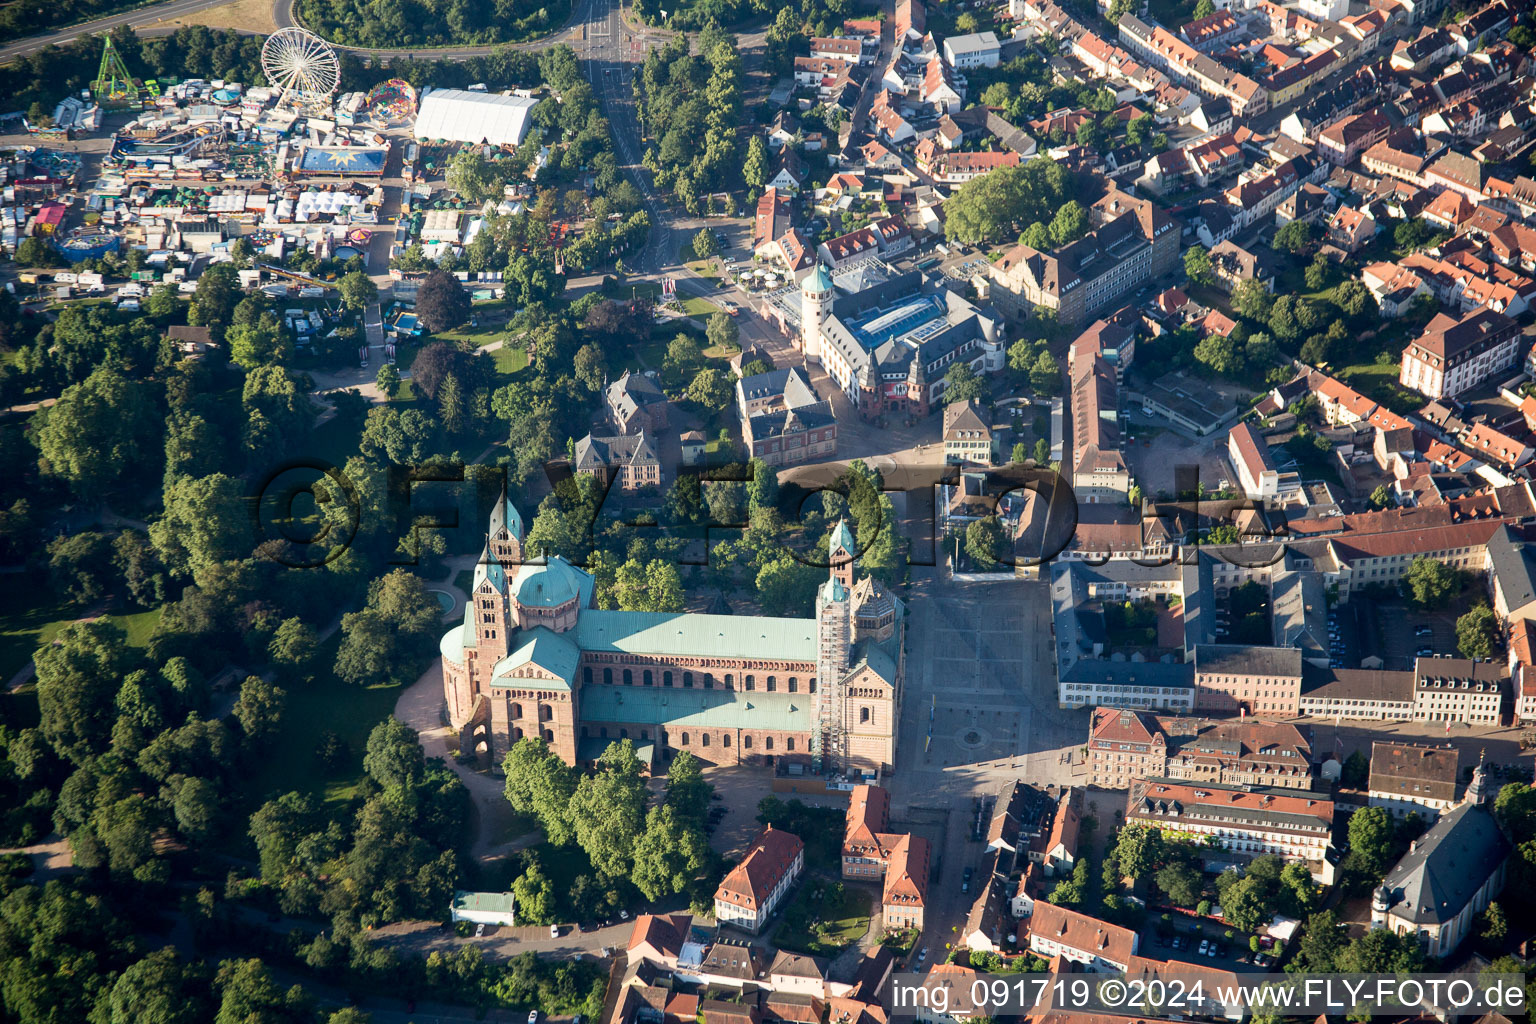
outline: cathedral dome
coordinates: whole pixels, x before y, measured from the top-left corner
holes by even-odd
[[[575,600],[584,588],[583,583],[590,581],[590,577],[559,556],[551,556],[546,565],[524,564],[519,568],[512,582],[511,593],[518,604],[524,607],[555,608]]]

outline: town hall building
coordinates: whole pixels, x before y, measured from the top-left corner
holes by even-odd
[[[619,611],[593,608],[594,579],[559,555],[524,563],[522,517],[503,492],[490,516],[488,542],[475,572],[464,620],[444,635],[440,644],[446,705],[464,751],[483,750],[497,763],[519,738],[539,736],[568,764],[591,763],[613,741],[629,738],[645,762],[663,764],[679,749],[716,764],[797,762],[841,773],[888,772],[893,766],[904,672],[904,606],[878,580],[857,574],[856,545],[846,524],[840,522],[829,540],[829,575],[817,592],[814,618]]]

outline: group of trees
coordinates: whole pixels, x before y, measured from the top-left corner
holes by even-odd
[[[229,717],[209,718],[210,696],[203,675],[182,656],[159,662],[127,644],[123,631],[107,621],[72,623],[61,632],[55,644],[36,653],[40,725],[22,730],[9,742],[9,780],[26,795],[34,811],[50,805],[55,829],[69,840],[76,866],[147,884],[164,884],[171,868],[157,847],[157,839],[172,835],[185,843],[202,844],[226,831],[232,823],[229,798],[282,719],[285,690],[254,675],[245,680]]]
[[[696,906],[710,906],[711,889],[700,881],[705,869],[715,863],[705,832],[712,787],[702,778],[700,762],[686,751],[677,752],[669,769],[665,800],[649,808],[643,768],[629,739],[611,742],[588,774],[571,768],[540,738],[524,737],[514,745],[505,758],[506,796],[515,811],[536,819],[553,847],[579,847],[593,871],[577,878],[570,893],[557,894],[537,861],[527,864],[512,886],[521,917],[532,923],[549,923],[562,908],[589,918],[620,907],[630,886],[652,902],[687,892]]]
[[[449,44],[476,45],[518,41],[557,29],[568,13],[569,3],[551,5],[533,0],[454,0],[448,3],[423,2],[419,0],[372,0],[367,5],[350,0],[304,0],[299,9],[306,23],[327,38],[347,45],[374,48],[430,47]]]
[[[1035,160],[1017,166],[1000,168],[964,183],[946,204],[946,235],[950,240],[970,244],[988,243],[1015,237],[1027,227],[1049,220],[1053,222],[1073,191],[1072,175],[1061,163],[1045,160]]]
[[[1059,393],[1062,387],[1062,373],[1058,361],[1051,353],[1045,340],[1025,337],[1013,342],[1008,351],[1008,365],[1015,379],[1021,383],[1027,381],[1031,389],[1039,396],[1048,397]]]
[[[259,855],[260,880],[284,913],[305,916],[323,913],[337,924],[366,927],[406,919],[439,919],[443,914],[459,878],[458,849],[465,837],[469,813],[469,796],[458,776],[439,759],[426,759],[415,731],[391,718],[373,727],[363,759],[365,795],[351,820],[333,818],[308,794],[291,791],[264,803],[250,816],[249,833]]]
[[[657,188],[672,191],[679,205],[696,215],[710,193],[728,190],[740,179],[743,165],[736,138],[742,115],[742,67],[732,37],[712,24],[698,35],[698,56],[691,55],[688,37],[680,33],[664,47],[651,47],[634,84],[637,114],[648,141],[644,162],[654,173]]]

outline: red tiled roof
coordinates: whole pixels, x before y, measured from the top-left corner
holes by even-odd
[[[796,835],[769,827],[758,838],[744,859],[725,876],[715,894],[717,900],[756,912],[775,888],[790,871],[795,859],[803,852],[804,844]]]

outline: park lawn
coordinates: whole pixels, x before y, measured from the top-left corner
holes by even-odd
[[[713,281],[718,281],[720,274],[716,264],[712,261],[693,261],[685,264],[687,268],[698,276]]]
[[[527,367],[530,362],[525,348],[504,345],[490,354],[494,360],[498,374],[510,377]]]
[[[1400,414],[1412,413],[1418,406],[1420,400],[1415,396],[1410,396],[1398,386],[1400,367],[1394,363],[1371,362],[1347,366],[1338,371],[1338,377],[1348,385],[1377,402]]]
[[[338,805],[358,796],[364,776],[362,762],[368,736],[374,726],[391,715],[402,688],[395,685],[355,686],[338,679],[331,670],[341,638],[338,632],[321,645],[317,663],[323,668],[309,684],[288,684],[281,728],[266,756],[245,783],[251,809],[289,790],[310,793],[329,805]],[[314,754],[325,731],[335,731],[351,749],[346,765],[327,775],[319,765]]]
[[[695,296],[689,296],[682,301],[682,308],[689,316],[707,318],[713,314],[720,311],[720,307],[706,299]]]
[[[350,422],[342,417],[334,416],[314,429],[309,440],[310,453],[315,458],[337,467],[343,466],[348,458],[358,453],[362,424]],[[402,382],[402,394],[395,399],[397,403],[406,402],[404,382]]]
[[[833,901],[828,894],[829,887],[842,884],[812,878],[803,882],[799,891],[784,912],[784,919],[775,935],[775,943],[780,949],[812,955],[834,955],[859,940],[869,927],[872,901],[869,892],[859,888],[843,887],[841,901]],[[819,931],[815,926],[819,921],[823,926]],[[832,916],[823,919],[823,912]]]
[[[81,610],[63,601],[53,600],[43,573],[24,573],[0,578],[6,582],[0,589],[0,683],[6,682],[26,665],[37,649],[50,643],[65,626],[81,617]],[[160,616],[161,608],[136,613],[106,615],[106,619],[124,629],[130,646],[143,647]]]
[[[741,349],[740,344],[728,344],[724,345],[711,345],[704,348],[703,355],[708,359],[720,360],[725,361],[740,353]]]

